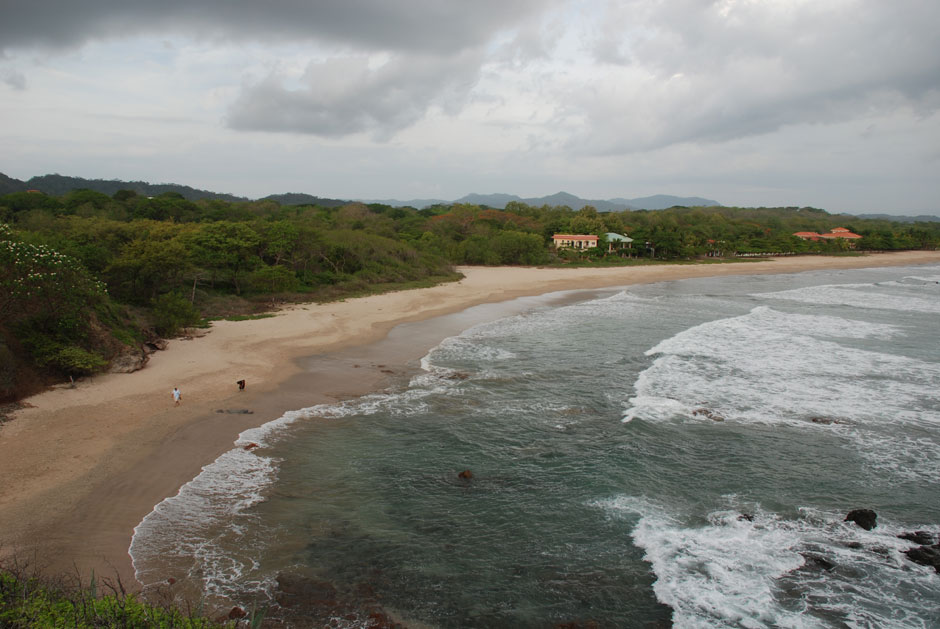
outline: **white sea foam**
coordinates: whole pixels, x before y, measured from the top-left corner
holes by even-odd
[[[940,283],[940,275],[929,275],[925,276],[906,276],[904,279],[905,283],[913,282],[917,282],[930,283],[936,284]]]
[[[821,305],[832,305],[849,306],[857,308],[930,313],[940,313],[940,302],[937,298],[938,284],[925,284],[918,294],[923,296],[905,295],[903,299],[893,292],[874,290],[875,284],[851,285],[843,284],[841,285],[824,285],[770,293],[760,293],[752,296],[767,299],[784,300]]]
[[[135,527],[129,552],[133,561],[137,579],[145,586],[156,585],[155,577],[182,570],[189,578],[203,580],[206,594],[233,595],[235,586],[263,591],[269,586],[264,577],[256,582],[253,573],[267,541],[257,525],[251,526],[250,508],[264,500],[264,493],[277,479],[279,460],[263,454],[264,448],[272,446],[290,425],[313,415],[316,406],[287,412],[279,418],[240,433],[233,448],[203,468],[195,478],[181,487],[177,494],[163,500]]]
[[[638,376],[625,420],[640,418],[655,421],[694,417],[694,410],[704,407],[726,419],[744,422],[803,422],[814,416],[848,417],[855,421],[903,421],[908,408],[919,408],[940,376],[940,365],[898,356],[849,347],[825,338],[890,338],[899,332],[894,326],[850,321],[835,317],[787,314],[759,306],[746,315],[701,324],[663,341],[645,353],[658,356],[652,365]],[[928,413],[917,419],[935,422],[939,419]]]
[[[839,626],[862,627],[931,627],[930,593],[940,580],[930,569],[909,562],[901,553],[913,544],[895,537],[902,529],[885,522],[869,532],[843,520],[843,515],[805,509],[797,519],[784,518],[751,504],[743,510],[734,497],[726,497],[727,506],[709,513],[703,520],[681,515],[660,502],[645,497],[621,496],[594,503],[614,517],[638,518],[631,537],[643,551],[657,578],[653,589],[658,600],[672,608],[674,625],[683,628],[730,627],[783,627],[802,628]]]
[[[276,480],[278,461],[241,448],[237,448],[225,453],[212,463],[204,467],[199,475],[180,489],[177,495],[163,500],[135,529],[129,552],[134,560],[137,579],[146,586],[155,585],[155,577],[170,574],[178,579],[182,576],[204,579],[207,594],[230,595],[232,584],[252,583],[250,575],[256,554],[263,551],[263,540],[257,530],[244,526],[248,509],[263,500],[263,490]],[[253,549],[251,554],[231,552],[240,547]]]
[[[862,457],[866,467],[872,475],[884,477],[888,476],[913,483],[936,482],[940,477],[940,436],[927,436],[915,437],[894,431],[884,432],[877,432],[853,426],[833,426],[834,431],[845,436]]]
[[[929,443],[912,454],[905,436],[889,430],[888,426],[922,427],[933,430],[940,425],[940,365],[902,356],[863,350],[825,339],[889,339],[901,332],[894,326],[845,320],[838,317],[786,314],[761,306],[742,316],[705,323],[682,332],[659,343],[646,353],[658,357],[637,378],[623,421],[640,418],[647,421],[709,421],[720,419],[748,424],[769,424],[829,430],[844,436],[848,445],[866,457],[871,471],[893,471],[908,479],[936,474],[940,466],[940,452],[930,437],[923,438]],[[810,422],[815,418],[824,418],[824,425]]]
[[[478,332],[476,327],[470,334],[463,334],[445,339],[431,352],[437,360],[448,361],[466,361],[483,362],[506,361],[515,358],[516,354],[506,349],[486,344],[483,335]]]

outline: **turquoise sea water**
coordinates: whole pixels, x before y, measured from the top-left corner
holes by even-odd
[[[291,572],[331,584],[345,601],[363,593],[412,627],[542,627],[592,621],[603,627],[940,627],[940,574],[906,560],[901,531],[940,532],[940,266],[929,266],[676,281],[523,303],[518,314],[479,324],[443,341],[390,390],[334,405],[300,409],[240,437],[263,447],[249,451],[237,446],[150,514],[137,529],[131,551],[141,582],[154,584],[172,574],[198,584],[208,598],[221,597],[248,605],[274,595],[276,575]],[[879,526],[868,532],[842,518],[853,507],[876,510]],[[333,626],[362,626],[364,617],[351,613],[331,619]]]

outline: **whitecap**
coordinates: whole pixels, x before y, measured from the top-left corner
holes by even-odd
[[[820,305],[850,306],[856,308],[907,312],[940,313],[940,300],[922,297],[908,294],[901,298],[896,294],[889,291],[874,290],[875,284],[865,285],[823,285],[770,293],[759,293],[751,296],[766,299],[783,300]]]
[[[938,578],[931,569],[909,562],[903,554],[913,544],[896,536],[905,529],[892,522],[882,522],[871,532],[844,521],[844,514],[806,508],[795,519],[764,511],[759,505],[741,505],[735,496],[725,496],[726,505],[701,519],[683,515],[663,503],[643,496],[619,496],[593,503],[613,517],[637,519],[631,536],[655,574],[654,592],[658,600],[672,608],[674,625],[682,628],[729,627],[787,627],[800,628],[842,626],[865,627],[898,626],[931,627],[931,601],[937,601],[935,586]],[[916,527],[937,533],[939,526]]]

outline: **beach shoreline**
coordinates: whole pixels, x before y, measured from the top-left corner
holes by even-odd
[[[464,280],[438,286],[321,304],[295,305],[278,312],[276,317],[248,321],[215,323],[204,337],[171,340],[166,350],[153,355],[145,369],[129,374],[109,374],[83,381],[74,388],[57,388],[25,400],[27,405],[0,432],[0,548],[0,556],[14,552],[49,571],[117,577],[129,591],[137,587],[128,550],[134,527],[163,499],[170,496],[233,445],[240,432],[273,420],[288,410],[355,397],[381,389],[446,336],[460,331],[409,327],[415,336],[398,343],[380,343],[395,327],[464,311],[474,306],[563,291],[593,290],[682,279],[734,275],[781,274],[809,271],[940,263],[940,252],[916,251],[845,257],[802,256],[723,264],[686,264],[598,268],[464,267]],[[182,405],[174,406],[171,391],[177,385],[183,391]],[[235,382],[245,379],[248,387],[240,392]]]

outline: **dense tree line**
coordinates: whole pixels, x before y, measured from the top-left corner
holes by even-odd
[[[121,346],[140,342],[149,330],[166,336],[203,318],[267,308],[276,299],[324,299],[418,282],[436,282],[455,277],[452,264],[630,263],[645,259],[669,259],[771,252],[837,252],[848,247],[847,241],[805,241],[791,235],[797,231],[825,232],[843,226],[863,236],[856,247],[875,250],[934,248],[940,243],[940,223],[905,224],[832,215],[814,208],[738,208],[716,207],[602,213],[589,206],[576,211],[564,206],[533,206],[511,201],[503,211],[464,203],[423,209],[354,203],[341,206],[282,205],[274,201],[187,200],[175,191],[148,198],[127,189],[111,194],[77,189],[59,197],[25,191],[0,196],[0,263],[0,397],[16,389],[15,356],[26,357],[32,367],[64,375],[88,373],[102,367]],[[557,232],[600,235],[602,245],[593,251],[553,251],[550,238]],[[633,247],[609,253],[605,239],[608,231],[633,237]]]

